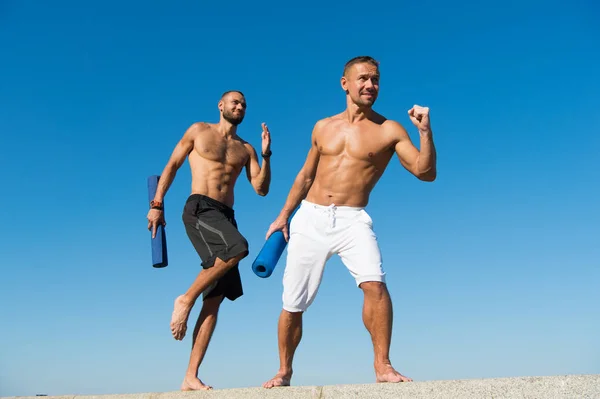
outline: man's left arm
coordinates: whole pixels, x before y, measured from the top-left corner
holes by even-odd
[[[398,140],[395,149],[396,153],[399,158],[402,165],[410,172],[419,179],[423,181],[435,181],[437,174],[437,156],[435,146],[433,140],[433,135],[429,120],[429,108],[415,105],[408,113],[411,120],[418,130],[420,138],[420,151],[415,147],[405,129],[398,123],[394,124]]]
[[[270,133],[265,123],[262,123],[262,144],[261,149],[262,165],[259,166],[257,154],[253,147],[249,144],[246,144],[249,154],[249,158],[246,167],[246,171],[248,179],[257,194],[261,196],[266,196],[269,191],[271,179],[270,157],[271,155],[270,146],[271,142]]]

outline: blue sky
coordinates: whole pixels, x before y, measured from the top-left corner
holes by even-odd
[[[180,216],[191,185],[187,161],[165,199],[170,265],[161,271],[151,268],[149,233],[146,229],[146,176],[159,173],[185,129],[195,121],[217,121],[217,98],[229,88],[244,91],[249,109],[238,133],[258,148],[262,121],[270,125],[273,141],[273,180],[268,197],[257,197],[243,178],[235,189],[238,224],[250,243],[251,254],[240,266],[246,294],[234,303],[226,302],[199,377],[216,388],[259,386],[278,370],[276,325],[281,306],[283,260],[269,279],[258,279],[249,268],[305,157],[314,121],[342,110],[346,102],[338,81],[344,64],[352,56],[369,54],[381,61],[381,93],[375,109],[405,125],[416,142],[419,136],[405,113],[414,103],[429,106],[438,154],[438,180],[432,184],[416,181],[394,159],[375,190],[368,208],[378,235],[395,311],[391,359],[400,372],[419,380],[600,373],[600,224],[598,172],[600,168],[600,75],[600,8],[589,1],[562,2],[546,1],[487,5],[477,2],[307,2],[290,4],[269,1],[231,3],[107,1],[91,5],[73,1],[1,1],[0,6],[0,165],[2,169],[0,319],[0,395],[121,393],[177,390],[186,369],[191,341],[173,341],[168,327],[174,298],[186,289],[199,270],[199,260],[186,236]],[[373,383],[372,346],[361,319],[362,294],[337,258],[329,262],[319,296],[305,317],[305,334],[296,356],[294,385]]]

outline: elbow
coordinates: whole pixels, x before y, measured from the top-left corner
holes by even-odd
[[[437,171],[435,170],[431,170],[426,172],[418,174],[417,177],[420,180],[426,182],[433,182],[436,180],[437,176]]]
[[[267,184],[263,184],[261,185],[257,185],[254,187],[255,191],[258,195],[262,197],[266,196],[269,192],[269,185]]]

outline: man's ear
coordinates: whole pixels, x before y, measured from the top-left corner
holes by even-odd
[[[223,112],[223,105],[224,105],[222,100],[221,99],[218,103],[218,108],[220,112]]]
[[[342,76],[340,80],[340,83],[343,90],[347,93],[348,93],[348,86],[347,88],[348,83],[346,77],[344,76]]]
[[[348,78],[347,80],[345,76],[342,76],[341,80],[340,78],[340,84],[344,90],[344,91],[347,95],[349,93],[348,88]]]

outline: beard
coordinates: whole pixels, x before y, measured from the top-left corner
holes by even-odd
[[[223,118],[230,123],[235,126],[239,125],[243,120],[244,119],[244,115],[242,114],[238,114],[236,115],[232,113],[234,112],[228,111],[224,111],[223,114]]]
[[[349,95],[351,99],[354,104],[360,107],[372,107],[376,101],[378,97],[378,93],[369,93],[373,96],[370,98],[364,97],[360,94],[367,94],[365,93],[359,93],[355,95],[353,95],[348,92],[347,92]]]
[[[360,106],[373,106],[377,99],[377,93],[369,93],[367,94],[371,94],[371,98],[366,98],[362,96],[362,94],[366,94],[368,93],[366,92],[364,93],[360,93],[358,97],[358,98],[355,99],[355,103]]]

